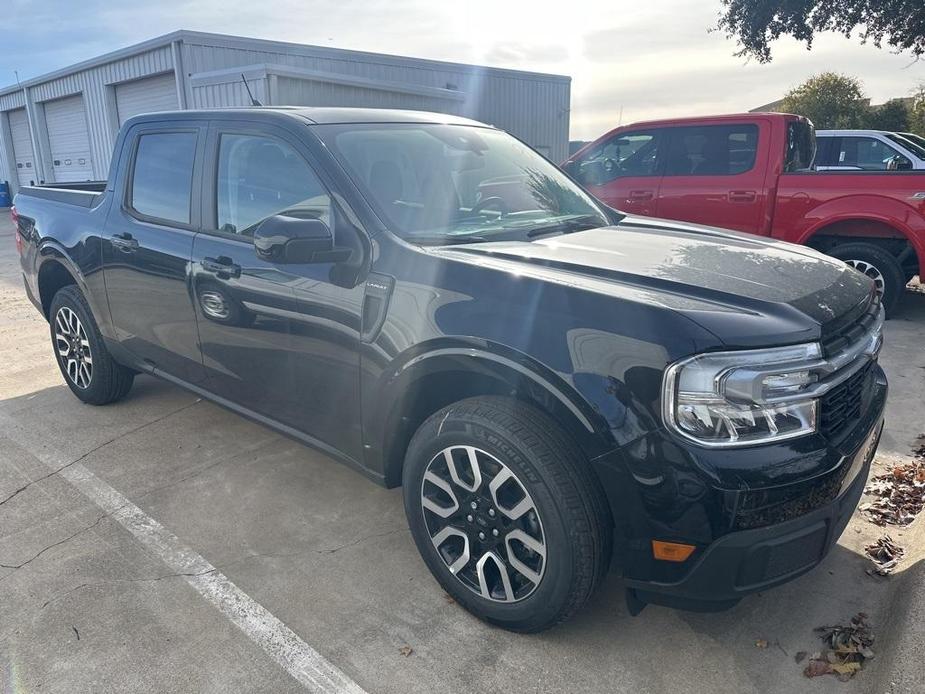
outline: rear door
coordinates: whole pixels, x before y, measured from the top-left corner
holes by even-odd
[[[568,169],[589,192],[608,205],[625,212],[647,216],[654,216],[661,177],[661,160],[667,134],[666,129],[644,129],[618,133],[602,141],[575,159]]]
[[[201,347],[210,391],[250,411],[269,418],[357,460],[362,458],[359,407],[359,336],[363,287],[340,283],[334,263],[292,264],[269,262],[256,256],[253,240],[254,229],[266,218],[281,213],[319,218],[331,227],[338,243],[351,245],[345,236],[358,233],[338,215],[328,186],[303,143],[285,130],[246,122],[216,121],[210,131],[202,199],[206,202],[202,232],[195,240],[192,269]]]
[[[656,210],[657,217],[685,221],[753,233],[760,231],[767,201],[765,186],[770,129],[767,121],[749,123],[694,126],[672,128]]]
[[[121,155],[114,187],[115,201],[106,223],[103,244],[103,266],[111,317],[119,341],[141,361],[179,379],[192,383],[201,382],[204,378],[195,317],[190,291],[189,268],[194,238],[200,222],[199,195],[193,195],[193,181],[201,180],[202,154],[207,128],[200,120],[138,124],[129,131]]]

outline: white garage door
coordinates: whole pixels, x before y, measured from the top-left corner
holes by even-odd
[[[32,145],[26,110],[21,108],[8,113],[10,127],[11,131],[15,165],[19,186],[31,185],[37,181]]]
[[[86,116],[82,96],[76,96],[45,102],[44,106],[55,182],[69,182],[93,180],[93,173]]]
[[[117,85],[115,89],[118,114],[120,126],[129,118],[138,114],[170,110],[175,110],[179,109],[174,73],[165,74]]]

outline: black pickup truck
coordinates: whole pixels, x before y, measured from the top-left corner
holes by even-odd
[[[498,129],[446,115],[378,110],[257,108],[138,116],[125,123],[114,151],[110,180],[100,192],[26,187],[16,196],[14,213],[26,292],[49,322],[51,342],[65,381],[80,401],[102,405],[125,397],[139,372],[158,376],[330,454],[386,486],[403,485],[406,516],[419,552],[443,588],[474,614],[509,629],[533,632],[563,621],[580,609],[608,569],[621,572],[633,613],[649,602],[703,610],[728,608],[744,595],[789,580],[818,564],[839,537],[859,499],[881,431],[887,386],[878,362],[883,310],[867,277],[810,249],[699,226],[624,215],[602,205],[536,152]]]

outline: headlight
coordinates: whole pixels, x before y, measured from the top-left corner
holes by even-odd
[[[663,414],[667,426],[685,438],[709,447],[729,447],[771,442],[809,434],[816,430],[819,381],[831,367],[823,360],[820,345],[813,343],[781,348],[704,354],[686,359],[671,366],[666,372],[663,395]]]

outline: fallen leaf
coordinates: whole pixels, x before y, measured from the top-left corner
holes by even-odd
[[[399,648],[399,652],[403,657],[407,657],[411,655],[413,651],[412,647],[406,645]]]
[[[831,666],[827,661],[821,660],[810,660],[809,662],[803,671],[804,676],[808,678],[812,678],[828,674],[832,671]]]
[[[763,639],[758,639],[755,643],[755,648],[766,649],[768,646],[768,641]]]

